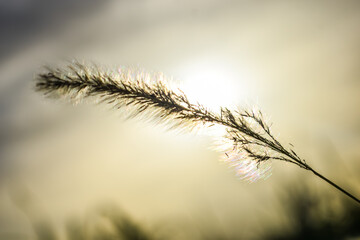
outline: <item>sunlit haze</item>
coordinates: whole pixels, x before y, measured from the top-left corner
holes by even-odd
[[[237,70],[232,64],[227,64],[225,59],[212,59],[215,57],[204,57],[201,59],[196,59],[190,60],[184,64],[179,64],[179,76],[181,79],[180,87],[192,102],[201,104],[213,111],[218,111],[222,107],[229,107],[238,105],[248,97],[247,89],[251,86],[251,78],[245,70],[241,72],[242,66],[238,66]]]
[[[115,236],[120,233],[133,233],[140,229],[150,236],[136,239],[167,239],[171,240],[234,239],[268,240],[281,239],[360,239],[359,206],[351,211],[352,205],[341,192],[302,168],[278,159],[261,168],[246,154],[239,154],[232,141],[223,145],[224,127],[208,127],[204,135],[181,129],[169,130],[172,119],[161,123],[145,114],[133,119],[123,119],[130,107],[119,110],[92,98],[75,105],[72,101],[48,98],[34,90],[34,77],[45,70],[41,66],[61,67],[68,60],[76,59],[106,67],[122,66],[126,69],[142,69],[146,72],[161,72],[169,79],[171,89],[179,87],[194,104],[198,102],[213,111],[219,112],[219,107],[260,109],[275,138],[287,148],[291,148],[312,167],[356,196],[360,196],[360,0],[276,0],[272,1],[226,0],[149,0],[145,1],[87,0],[8,0],[0,3],[0,239],[54,239],[58,240],[135,239]],[[115,214],[117,218],[112,226],[109,217]],[[102,210],[111,206],[115,207],[105,214]],[[328,237],[308,237],[323,234]],[[160,112],[147,112],[152,116]]]

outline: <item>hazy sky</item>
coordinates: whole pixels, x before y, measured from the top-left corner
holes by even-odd
[[[282,164],[274,164],[272,178],[253,184],[248,184],[238,180],[231,170],[219,162],[220,154],[211,150],[211,139],[206,136],[168,132],[163,127],[137,120],[123,121],[115,111],[89,104],[73,106],[67,103],[49,100],[34,92],[32,79],[45,63],[55,65],[68,59],[77,58],[107,65],[138,67],[151,71],[162,71],[187,90],[193,98],[213,107],[219,104],[233,106],[258,106],[268,117],[282,142],[292,142],[300,154],[321,171],[359,194],[360,120],[359,73],[360,54],[360,1],[214,1],[167,1],[161,0],[133,1],[63,1],[19,0],[0,3],[0,127],[0,232],[22,225],[24,233],[29,230],[25,215],[14,205],[15,191],[25,188],[34,195],[42,209],[58,226],[70,216],[79,216],[105,202],[114,202],[135,218],[147,224],[176,219],[178,225],[191,229],[190,223],[208,219],[207,224],[218,226],[227,230],[251,235],[257,233],[255,224],[261,218],[281,219],[281,214],[275,215],[276,195],[295,175],[315,182],[326,190],[331,190],[300,169]],[[241,224],[243,231],[233,227]]]

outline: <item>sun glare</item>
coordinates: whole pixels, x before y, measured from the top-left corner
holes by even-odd
[[[181,69],[180,76],[182,81],[181,88],[188,97],[190,101],[197,103],[197,102],[205,106],[212,111],[219,111],[221,106],[229,107],[239,104],[240,96],[244,96],[244,92],[240,90],[247,88],[244,86],[240,87],[245,81],[238,75],[237,71],[229,65],[229,66],[219,63],[200,62],[196,63],[190,64]]]

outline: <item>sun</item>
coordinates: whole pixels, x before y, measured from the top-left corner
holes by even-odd
[[[225,64],[219,61],[198,61],[183,66],[180,71],[181,83],[180,89],[186,94],[191,102],[195,103],[199,103],[211,110],[218,112],[221,107],[231,107],[237,105],[247,94],[243,91],[247,88],[244,84],[245,80],[243,75],[241,76],[233,66]]]

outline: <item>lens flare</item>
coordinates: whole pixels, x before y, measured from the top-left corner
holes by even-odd
[[[251,159],[245,151],[234,149],[230,149],[232,150],[225,151],[222,160],[235,170],[236,175],[243,180],[251,183],[255,182],[260,179],[266,179],[271,176],[271,163],[267,161],[260,164],[258,164],[255,160]]]

